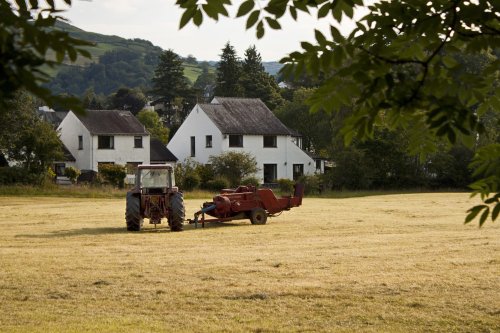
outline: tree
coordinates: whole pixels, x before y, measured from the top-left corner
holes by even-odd
[[[62,144],[56,132],[50,124],[41,120],[36,113],[32,97],[27,92],[19,91],[6,103],[13,112],[5,113],[0,116],[0,153],[5,154],[9,159],[17,162],[26,170],[30,173],[38,176],[45,174],[48,168],[55,160],[63,158],[62,149]]]
[[[342,36],[336,27],[330,26],[330,37],[315,29],[316,43],[302,42],[302,51],[293,52],[282,60],[286,65],[283,70],[287,75],[299,76],[306,73],[313,77],[323,77],[323,81],[309,101],[312,111],[337,112],[348,106],[352,111],[343,126],[346,144],[355,138],[364,139],[373,137],[375,125],[383,119],[394,128],[404,128],[411,132],[410,146],[414,152],[427,153],[436,150],[435,138],[443,138],[450,143],[462,142],[470,147],[474,146],[478,134],[484,132],[483,115],[490,111],[499,113],[500,107],[500,92],[498,81],[500,62],[493,51],[500,45],[500,23],[498,19],[498,3],[488,0],[471,2],[458,0],[448,1],[404,0],[376,2],[368,7],[370,12],[356,23],[356,27],[348,37]],[[247,28],[255,26],[257,37],[263,38],[266,26],[276,30],[281,28],[279,21],[287,11],[297,20],[298,11],[307,12],[314,9],[319,20],[331,14],[339,23],[343,16],[352,18],[355,7],[363,5],[363,0],[269,1],[255,9],[257,1],[249,0],[240,3],[237,17],[247,16]],[[494,221],[500,213],[500,144],[492,143],[478,149],[471,165],[478,180],[471,185],[474,194],[480,194],[485,204],[469,209],[466,224],[480,214],[479,225],[483,224],[490,215]],[[192,20],[197,26],[203,22],[203,13],[217,21],[219,15],[228,16],[229,1],[209,0],[202,6],[197,6],[196,2],[178,0],[177,4],[185,10],[180,21],[181,28]],[[478,72],[473,74],[460,70],[463,66],[458,57],[461,52],[475,57],[487,53],[495,59]]]
[[[266,72],[262,63],[262,59],[255,46],[250,46],[245,53],[245,58],[242,65],[241,75],[238,81],[243,91],[243,96],[251,98],[259,98],[272,110],[283,103],[283,99],[279,92],[279,88],[274,78]]]
[[[117,92],[111,95],[109,99],[111,108],[119,110],[127,110],[135,115],[145,107],[147,100],[144,94],[138,89],[120,88]]]
[[[152,138],[159,139],[163,144],[167,144],[169,136],[169,129],[163,126],[160,119],[159,115],[154,111],[148,110],[142,110],[137,114],[137,118],[146,128],[150,133]]]
[[[233,46],[228,41],[223,49],[220,60],[217,66],[217,78],[215,90],[215,95],[223,97],[241,97],[243,93],[242,88],[239,83],[239,79],[241,74],[241,63]]]
[[[9,98],[14,98],[16,91],[24,89],[46,102],[50,106],[57,104],[63,104],[75,111],[82,111],[83,109],[78,98],[72,97],[65,97],[55,96],[49,89],[42,87],[42,83],[48,81],[49,76],[43,66],[53,67],[63,62],[67,56],[73,63],[79,55],[90,57],[90,53],[83,48],[93,44],[70,37],[68,33],[53,29],[58,20],[65,20],[56,13],[61,12],[56,6],[54,1],[47,1],[47,5],[41,5],[38,0],[16,0],[15,4],[8,0],[0,0],[0,97],[0,113],[6,111]],[[51,51],[55,53],[55,60],[49,60],[48,55]],[[66,4],[71,4],[71,0],[64,0]]]
[[[309,107],[306,102],[309,97],[314,93],[314,89],[299,88],[293,92],[293,96],[292,101],[285,101],[282,106],[278,107],[275,111],[276,116],[287,126],[299,132],[303,137],[302,147],[306,150],[320,155],[322,151],[326,151],[332,144],[333,131],[332,126],[332,115],[328,114],[323,111],[319,111],[313,114],[309,112]]]
[[[193,88],[197,91],[198,99],[203,100],[208,103],[213,96],[214,88],[216,84],[216,76],[214,72],[209,70],[209,63],[205,62],[201,64],[202,69],[202,73],[198,77],[193,86]]]
[[[160,99],[162,101],[166,108],[163,115],[166,117],[166,123],[171,125],[173,121],[173,114],[179,108],[175,104],[175,100],[180,98],[184,99],[191,96],[191,92],[189,88],[187,79],[184,76],[184,69],[182,59],[173,50],[169,49],[161,54],[157,68],[156,68],[153,80],[153,91]],[[181,111],[183,111],[183,107],[181,102]]]
[[[258,171],[257,164],[255,157],[248,153],[242,152],[226,152],[216,156],[209,156],[209,164],[211,164],[215,173],[219,176],[227,178],[229,181],[231,186],[238,186],[241,182],[243,178],[254,174]]]

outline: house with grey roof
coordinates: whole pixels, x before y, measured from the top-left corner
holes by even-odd
[[[88,110],[83,114],[75,114],[71,110],[62,121],[58,128],[62,141],[75,160],[74,165],[82,171],[98,171],[99,164],[118,164],[127,166],[128,173],[132,173],[136,166],[140,164],[161,163],[175,163],[176,159],[165,147],[161,148],[155,143],[151,146],[150,134],[130,111],[110,110]]]
[[[281,178],[295,179],[306,174],[313,174],[317,171],[315,161],[299,147],[300,140],[296,139],[299,134],[286,127],[267,107],[260,99],[242,98],[227,98],[215,97],[210,104],[197,104],[193,109],[170,141],[167,146],[170,151],[182,161],[188,157],[200,163],[207,164],[210,156],[217,156],[224,152],[233,151],[246,152],[255,156],[258,164],[259,172],[255,175],[263,183],[272,183]]]

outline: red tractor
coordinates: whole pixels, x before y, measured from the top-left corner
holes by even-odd
[[[271,189],[267,188],[260,188],[258,189],[254,186],[240,186],[235,189],[228,189],[222,190],[220,194],[214,197],[212,202],[205,202],[201,210],[195,213],[194,219],[188,221],[198,226],[199,216],[202,215],[201,222],[203,227],[205,222],[221,222],[239,219],[250,219],[252,224],[265,224],[268,216],[273,216],[285,210],[289,210],[293,207],[297,207],[301,205],[304,192],[304,187],[301,183],[294,186],[294,195],[290,196],[276,197]],[[205,219],[205,214],[214,217],[211,219]]]
[[[160,224],[162,218],[167,218],[171,231],[182,231],[185,214],[185,209],[183,195],[175,185],[172,167],[167,165],[140,165],[136,171],[135,187],[127,193],[126,202],[126,220],[127,230],[132,231],[140,231],[143,225],[143,219],[148,217],[150,224]]]

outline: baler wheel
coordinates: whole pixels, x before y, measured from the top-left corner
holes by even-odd
[[[251,210],[250,217],[251,223],[257,225],[261,225],[266,224],[267,219],[267,215],[266,211],[262,208],[255,208]]]
[[[183,195],[181,192],[176,192],[171,196],[170,201],[170,206],[171,212],[169,221],[169,224],[171,231],[183,231],[183,222],[185,218],[185,208],[184,204]]]
[[[126,215],[125,213],[127,229],[129,231],[140,231],[143,224],[143,220],[140,215],[140,197],[135,196],[131,193],[127,193],[126,200]]]

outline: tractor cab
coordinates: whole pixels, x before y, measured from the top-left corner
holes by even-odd
[[[178,189],[175,186],[175,181],[172,167],[168,165],[139,165],[136,175],[136,188],[144,194],[156,194],[166,193],[169,189],[174,191]]]

